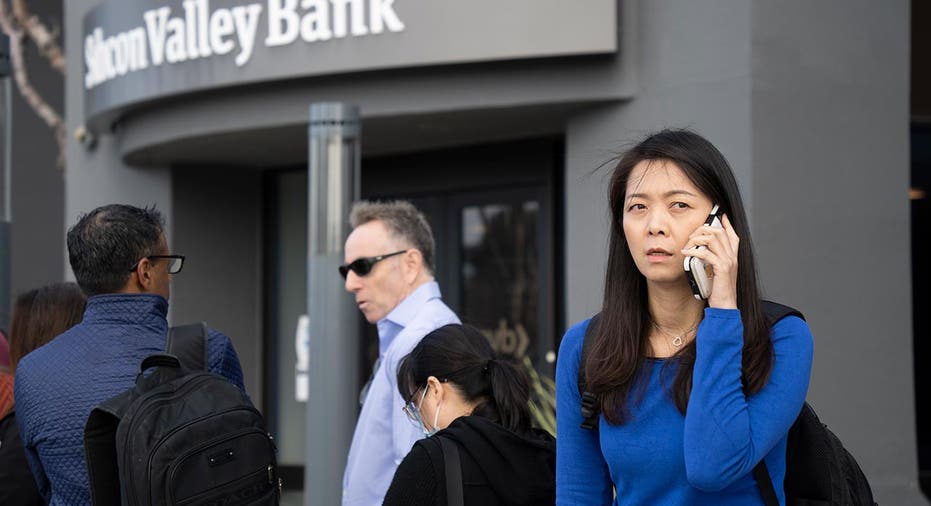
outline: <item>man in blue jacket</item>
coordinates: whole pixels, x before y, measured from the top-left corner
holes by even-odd
[[[164,229],[164,220],[157,210],[116,204],[100,207],[83,216],[67,235],[69,260],[77,282],[89,297],[82,322],[23,358],[17,366],[14,393],[22,441],[40,492],[51,505],[87,505],[91,503],[83,444],[84,425],[91,410],[101,402],[132,387],[141,362],[147,356],[164,350],[168,328],[167,315],[171,276],[181,271],[185,256],[170,253]],[[221,375],[244,391],[242,372],[238,357],[228,337],[212,329],[208,336],[208,358],[210,371]]]

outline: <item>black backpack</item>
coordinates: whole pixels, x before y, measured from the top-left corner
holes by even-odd
[[[264,420],[244,392],[222,377],[207,371],[207,331],[204,323],[171,328],[166,354],[151,355],[142,362],[135,387],[102,403],[92,411],[85,426],[84,443],[91,496],[94,506],[137,505],[278,505],[280,491],[275,444],[265,428]],[[155,371],[146,377],[143,373],[154,367]]]
[[[784,488],[787,506],[833,505],[846,506],[876,506],[869,483],[853,456],[845,449],[839,438],[822,423],[810,405],[806,402],[788,434]],[[585,332],[578,376],[578,386],[581,397],[582,428],[596,430],[598,425],[599,406],[596,396],[587,390],[584,367],[601,315],[596,313]],[[778,499],[763,459],[753,469],[753,475],[759,486],[766,506],[779,506]],[[796,309],[769,301],[762,301],[762,308],[771,326],[787,316],[795,316],[804,319],[803,315]]]

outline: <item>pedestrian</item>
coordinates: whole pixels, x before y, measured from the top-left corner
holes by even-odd
[[[444,439],[458,449],[463,504],[476,506],[553,504],[555,499],[555,440],[548,432],[532,428],[529,404],[530,386],[526,371],[496,355],[486,338],[475,327],[453,324],[439,328],[427,335],[401,363],[397,376],[398,389],[406,401],[405,410],[413,424],[428,437],[417,442],[398,468],[384,502],[386,506],[427,506],[453,504],[452,491],[447,488],[446,464],[442,447]]]
[[[763,505],[763,498],[751,471],[764,458],[783,505],[787,434],[806,398],[812,360],[812,337],[806,322],[795,316],[786,317],[771,328],[762,310],[749,226],[734,175],[722,154],[709,141],[688,130],[664,130],[649,136],[620,158],[609,184],[610,240],[601,312],[585,362],[581,363],[583,339],[590,319],[569,328],[561,342],[557,365],[557,504],[566,505],[622,504],[627,505]],[[687,256],[705,263],[711,291],[706,300],[695,296],[683,269]],[[580,367],[600,414],[593,429],[581,428]],[[709,216],[717,204],[719,227]]]
[[[89,298],[82,322],[25,356],[16,367],[15,398],[20,429],[28,461],[44,498],[53,506],[88,506],[91,502],[84,452],[83,437],[85,422],[92,409],[102,402],[131,388],[144,358],[165,351],[171,277],[181,272],[185,257],[170,252],[162,215],[156,209],[114,204],[97,208],[80,218],[67,234],[69,261],[77,282]],[[210,329],[208,337],[208,368],[244,391],[241,366],[230,339],[220,332]]]
[[[408,422],[401,409],[403,402],[396,385],[397,368],[402,358],[410,352],[427,333],[446,324],[460,322],[454,312],[442,302],[439,284],[434,280],[435,264],[433,235],[425,216],[407,201],[359,202],[351,210],[350,223],[353,228],[345,243],[345,264],[338,269],[345,280],[345,289],[352,294],[359,309],[369,323],[376,325],[379,339],[379,355],[372,377],[360,396],[363,403],[352,441],[343,478],[343,506],[363,506],[381,504],[398,465],[422,434]]]
[[[8,340],[7,333],[4,329],[0,329],[0,370],[9,370],[11,366],[9,351],[9,344]]]
[[[23,357],[81,321],[86,303],[86,297],[77,285],[69,282],[53,284],[26,292],[17,297],[12,315],[10,341],[10,358],[13,371]],[[16,417],[15,401],[11,394],[9,407],[0,410],[0,504],[28,506],[45,504],[26,459]],[[12,375],[2,374],[3,379],[9,379],[12,394]]]
[[[9,412],[13,404],[13,381],[12,370],[9,352],[9,346],[5,331],[0,328],[0,415]]]

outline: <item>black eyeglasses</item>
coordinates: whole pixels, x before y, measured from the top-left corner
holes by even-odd
[[[338,266],[339,272],[344,279],[348,276],[349,271],[355,272],[359,276],[363,277],[369,274],[376,263],[384,259],[407,252],[409,250],[402,250],[387,254],[373,257],[367,257],[359,258],[348,264]]]
[[[168,270],[169,274],[178,274],[182,269],[185,258],[185,255],[151,255],[144,258],[151,260],[156,259],[168,259]],[[141,260],[136,262],[128,272],[132,272],[136,270]]]

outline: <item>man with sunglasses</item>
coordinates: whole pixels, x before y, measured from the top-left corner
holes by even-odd
[[[390,202],[362,202],[355,204],[349,217],[353,229],[345,243],[345,265],[340,266],[339,273],[345,280],[345,289],[353,295],[356,303],[368,322],[376,325],[379,337],[379,356],[372,377],[361,394],[362,409],[354,434],[343,481],[343,506],[380,505],[398,466],[417,440],[423,437],[422,433],[408,421],[402,409],[404,402],[396,385],[398,363],[430,332],[449,323],[459,323],[458,316],[442,302],[438,283],[434,279],[434,238],[425,217],[410,202],[394,201]]]
[[[162,215],[154,208],[147,209],[124,205],[106,205],[86,214],[68,231],[67,242],[70,264],[79,285],[88,296],[83,321],[23,358],[16,368],[15,395],[23,445],[41,495],[51,505],[89,505],[91,501],[84,455],[83,434],[87,416],[99,403],[131,388],[144,358],[164,350],[168,328],[167,315],[171,276],[180,273],[185,257],[169,251]],[[208,359],[210,371],[223,376],[244,391],[241,365],[230,338],[211,329],[208,335]]]

